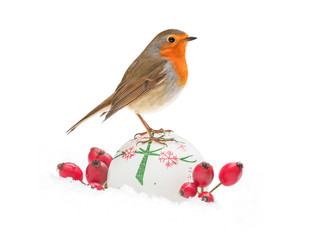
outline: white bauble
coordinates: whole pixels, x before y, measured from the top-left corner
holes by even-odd
[[[124,185],[132,186],[136,191],[143,192],[153,195],[164,197],[176,201],[181,201],[185,199],[179,195],[179,188],[186,182],[192,182],[192,171],[196,165],[203,161],[202,156],[194,146],[185,139],[173,133],[166,133],[164,138],[171,139],[172,137],[176,141],[166,141],[167,146],[155,142],[143,143],[139,142],[149,139],[148,135],[143,137],[134,138],[123,145],[117,152],[110,165],[108,175],[108,186],[114,188],[119,188]],[[155,137],[157,137],[161,134],[156,134]]]

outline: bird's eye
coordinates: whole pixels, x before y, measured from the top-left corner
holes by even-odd
[[[172,43],[175,42],[175,38],[173,37],[169,37],[168,40],[168,42]]]

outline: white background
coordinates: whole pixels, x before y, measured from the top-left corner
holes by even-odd
[[[0,1],[0,44],[1,164],[1,233],[8,239],[34,238],[39,236],[45,239],[116,239],[120,238],[155,239],[165,238],[194,239],[274,239],[291,237],[316,240],[316,206],[317,116],[316,112],[317,96],[317,9],[315,1],[163,1],[56,1]],[[188,84],[178,99],[166,109],[144,117],[153,128],[173,129],[175,133],[186,138],[196,146],[208,162],[213,164],[216,174],[226,162],[241,161],[245,164],[244,174],[240,182],[230,188],[220,187],[214,195],[217,202],[208,207],[196,201],[178,205],[167,201],[136,194],[130,189],[119,191],[98,192],[57,177],[55,169],[59,162],[69,161],[77,163],[84,170],[89,147],[99,146],[113,155],[120,146],[144,128],[132,112],[122,110],[102,124],[98,116],[88,121],[68,136],[65,131],[113,92],[127,68],[157,33],[169,28],[176,28],[199,38],[187,45],[187,58],[189,73]]]

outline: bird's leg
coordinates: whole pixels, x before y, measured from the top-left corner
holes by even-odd
[[[136,113],[136,114],[142,123],[146,130],[147,131],[142,133],[138,133],[134,136],[136,137],[137,136],[143,136],[147,134],[150,136],[152,136],[152,132],[153,130],[146,122],[141,116],[140,114]]]
[[[142,143],[146,143],[152,141],[162,144],[166,145],[167,144],[163,142],[170,141],[175,141],[173,138],[169,139],[162,139],[163,136],[164,138],[165,132],[172,132],[172,130],[167,130],[161,129],[157,130],[153,130],[146,122],[141,116],[139,113],[136,113],[136,114],[144,126],[146,130],[147,131],[143,133],[139,133],[134,136],[143,136],[147,134],[149,135],[150,139],[145,141],[139,141]],[[155,135],[157,133],[161,133],[163,134],[159,137],[154,137],[154,133]]]
[[[147,131],[145,132],[136,134],[135,136],[142,136],[148,134],[150,135],[150,133],[159,134],[159,133],[164,134],[161,136],[164,136],[167,131],[169,133],[174,131],[170,130],[165,130],[161,128],[162,129],[156,130],[152,129],[141,116],[139,113],[136,113],[136,114],[146,129]]]

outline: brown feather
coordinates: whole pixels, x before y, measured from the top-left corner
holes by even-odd
[[[166,75],[163,71],[165,64],[165,60],[155,67],[154,71],[152,68],[150,73],[143,77],[138,79],[131,79],[129,82],[125,77],[119,85],[114,95],[111,107],[106,116],[104,120],[105,121],[115,113],[121,109],[125,107],[135,100],[161,83],[165,79]],[[129,73],[124,76],[128,77]]]
[[[99,112],[106,109],[106,108],[110,106],[113,98],[114,94],[113,94],[105,100],[91,111],[84,117],[80,120],[66,132],[68,134],[72,132],[77,127],[82,123]]]

